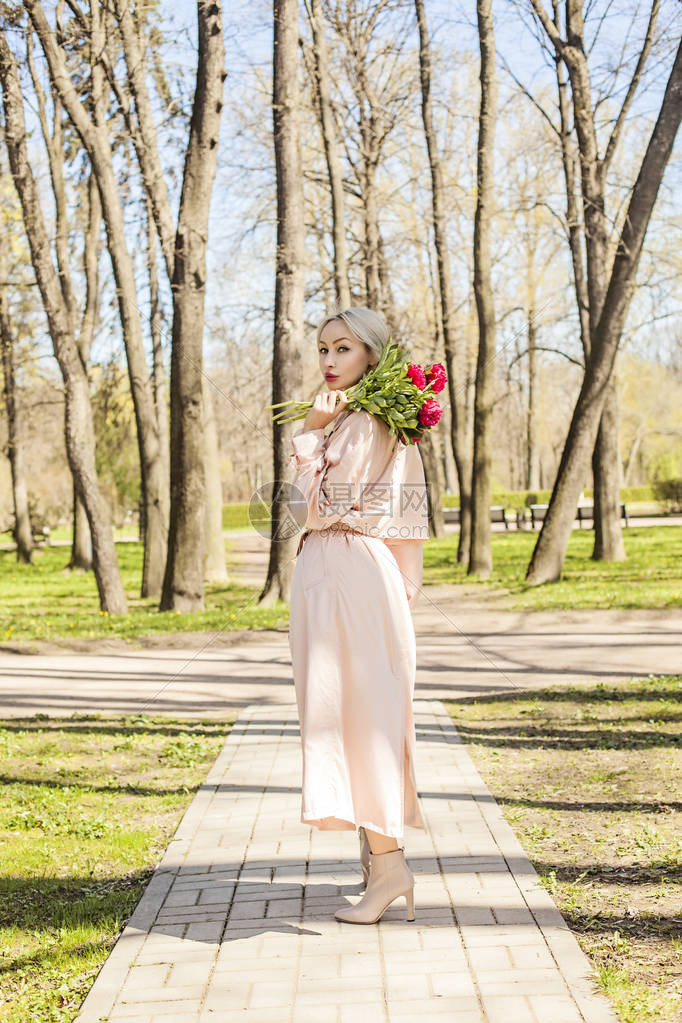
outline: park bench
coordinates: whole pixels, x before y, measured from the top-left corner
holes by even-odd
[[[544,521],[544,520],[549,504],[530,504],[529,508],[531,516],[532,529],[536,529],[536,523]]]
[[[590,505],[579,505],[577,509],[577,516],[581,529],[583,522],[593,522],[594,516],[594,504]],[[629,527],[629,519],[626,504],[621,501],[620,508],[620,513],[621,517],[624,521],[626,527]]]
[[[544,521],[549,504],[532,504],[529,506],[531,515],[532,528],[535,529],[536,523]],[[593,522],[594,516],[594,505],[578,505],[576,515],[581,529],[583,522]],[[624,521],[627,528],[629,521],[626,504],[621,502],[621,517]]]
[[[50,546],[50,528],[46,526],[41,529],[37,529],[33,530],[32,535],[33,542],[35,546]]]
[[[509,523],[504,506],[491,506],[490,510],[491,522],[500,522],[504,523],[505,528],[509,529]],[[443,514],[444,522],[449,523],[460,523],[460,507],[454,508],[443,508]]]

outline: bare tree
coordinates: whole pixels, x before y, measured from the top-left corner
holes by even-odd
[[[561,36],[559,0],[552,0],[553,16],[551,20],[539,0],[531,0],[533,9],[555,51],[560,108],[562,152],[565,170],[569,224],[574,234],[571,243],[577,302],[583,319],[585,301],[589,331],[581,322],[583,342],[587,356],[600,317],[608,283],[611,258],[605,196],[606,177],[621,136],[625,120],[642,77],[653,42],[655,26],[660,7],[660,0],[652,0],[647,28],[634,71],[603,155],[599,153],[597,138],[598,107],[593,100],[588,61],[589,50],[584,38],[583,0],[567,0],[565,7],[566,40]],[[620,524],[620,470],[618,389],[615,373],[610,376],[592,461],[595,512],[594,516],[595,536],[593,558],[618,561],[626,559]],[[575,239],[577,212],[573,189],[575,188],[574,159],[567,123],[567,102],[561,64],[566,66],[571,85],[573,117],[578,146],[586,260],[586,273],[582,267],[582,256]]]
[[[518,351],[507,368],[510,374],[514,362],[522,360],[526,363],[525,388],[520,383],[519,400],[525,389],[525,445],[520,435],[518,447],[519,465],[523,467],[517,484],[533,492],[540,487],[540,432],[539,397],[542,342],[539,335],[542,328],[547,325],[546,294],[548,282],[556,268],[556,255],[563,248],[564,237],[556,231],[556,218],[549,211],[545,198],[556,185],[547,173],[553,171],[553,149],[534,125],[527,133],[518,126],[517,149],[512,155],[507,170],[507,179],[514,197],[510,211],[514,233],[513,245],[518,265],[514,270],[511,279],[514,289],[513,299],[525,321],[519,332],[525,334],[526,348]],[[552,315],[561,318],[561,309],[556,296],[551,301]],[[507,130],[514,131],[517,126],[508,120]]]
[[[682,44],[679,45],[657,118],[632,192],[596,329],[591,332],[591,347],[581,391],[575,408],[547,514],[527,572],[527,580],[534,585],[559,579],[583,478],[594,446],[614,364],[635,284],[635,277],[647,228],[682,117]],[[563,40],[537,0],[532,0],[552,41],[561,49],[571,45]]]
[[[525,482],[527,490],[535,490],[539,488],[540,482],[539,449],[537,436],[538,416],[537,385],[537,328],[535,305],[529,302],[527,317],[528,369],[528,395],[526,429],[526,478]],[[528,285],[529,298],[532,297],[532,284]]]
[[[352,97],[345,100],[340,95],[339,106],[344,107],[349,130],[343,137],[346,157],[354,178],[362,219],[361,253],[367,306],[383,312],[394,337],[398,330],[397,314],[391,291],[390,273],[384,251],[380,222],[379,169],[387,141],[406,109],[412,92],[405,85],[405,72],[400,60],[409,28],[407,20],[402,26],[392,25],[388,35],[382,34],[382,19],[391,8],[391,0],[379,0],[369,3],[358,0],[333,0],[328,5],[328,17],[340,46],[341,58]]]
[[[205,530],[204,579],[209,582],[224,582],[228,581],[222,523],[223,519],[223,496],[220,469],[218,434],[212,390],[212,384],[205,373],[203,379],[203,420],[202,429],[205,449],[204,454],[204,462],[206,469],[205,492]]]
[[[115,8],[127,69],[127,83],[135,105],[135,119],[124,94],[109,72],[136,152],[153,221],[157,231],[173,298],[173,345],[171,359],[171,521],[183,536],[170,535],[161,606],[190,611],[203,607],[203,581],[204,561],[212,579],[226,578],[221,515],[205,511],[205,482],[207,475],[213,488],[220,487],[217,443],[204,443],[203,424],[213,423],[212,398],[203,374],[203,342],[205,259],[210,201],[216,169],[216,153],[210,144],[218,138],[225,73],[221,5],[198,3],[199,33],[199,55],[192,122],[186,155],[179,223],[174,227],[146,78],[143,25],[135,19],[127,0],[115,0]],[[202,466],[197,465],[196,444],[202,445]],[[186,453],[177,447],[174,438],[188,445]],[[216,489],[212,489],[211,510],[216,506]],[[192,378],[199,369],[198,393]],[[178,417],[186,417],[185,425],[177,423]],[[195,530],[200,516],[203,530]],[[178,395],[177,387],[188,388]],[[189,255],[190,267],[183,265]],[[204,59],[211,66],[201,67]],[[200,410],[205,400],[208,409]],[[182,288],[177,274],[182,274]]]
[[[87,105],[79,97],[67,68],[64,50],[51,28],[40,0],[24,0],[24,7],[28,12],[46,58],[52,83],[89,156],[97,181],[114,276],[136,418],[144,506],[145,538],[142,595],[155,595],[160,591],[167,545],[169,500],[167,467],[163,463],[153,391],[144,348],[142,327],[132,260],[125,233],[122,202],[114,169],[111,136],[104,112],[106,108],[104,72],[101,60],[94,60],[91,70],[91,99]],[[91,0],[89,19],[76,7],[78,22],[84,20],[93,52],[101,56],[105,53],[104,11],[96,0]]]
[[[348,279],[343,190],[343,183],[334,115],[331,98],[328,61],[328,50],[324,27],[323,15],[320,0],[306,0],[306,10],[311,27],[313,43],[312,52],[318,116],[325,154],[331,199],[332,227],[334,250],[334,281],[337,301],[341,309],[349,308],[351,300]]]
[[[454,301],[446,234],[443,195],[442,171],[433,119],[431,96],[431,49],[423,0],[415,0],[420,42],[419,56],[422,100],[422,116],[427,146],[432,188],[432,209],[444,348],[447,369],[451,414],[451,442],[456,466],[460,499],[460,530],[458,548],[458,561],[463,564],[469,560],[471,537],[472,437],[472,418],[467,403],[468,389],[461,384],[466,377],[466,340],[457,338],[454,321]]]
[[[273,95],[273,132],[277,185],[277,222],[275,303],[272,373],[272,404],[288,400],[302,376],[304,223],[300,143],[300,93],[298,81],[298,0],[279,0],[274,9]],[[266,605],[289,598],[293,539],[285,535],[288,512],[284,483],[289,467],[289,449],[292,425],[275,423],[273,430],[273,459],[274,487],[271,499],[271,539],[268,572],[259,600]]]
[[[14,536],[16,544],[18,562],[27,564],[32,562],[33,542],[24,465],[22,433],[16,398],[16,379],[14,359],[14,334],[10,317],[8,251],[8,228],[1,213],[2,235],[0,239],[0,345],[2,360],[4,392],[7,421],[7,454],[10,465],[14,514]]]
[[[39,122],[47,156],[55,211],[55,250],[60,284],[74,332],[78,322],[77,343],[83,365],[87,367],[98,314],[99,288],[98,261],[101,209],[94,174],[90,173],[88,184],[85,190],[87,215],[83,249],[83,268],[86,284],[86,298],[82,313],[79,317],[71,269],[71,257],[69,241],[72,226],[69,222],[65,173],[66,154],[72,147],[72,141],[64,130],[62,106],[57,91],[51,83],[50,94],[52,115],[49,119],[47,97],[41,83],[34,59],[32,31],[29,26],[26,33],[27,61],[36,101]],[[73,495],[73,530],[70,569],[92,570],[92,545],[86,514],[74,480]],[[58,4],[56,11],[57,32],[62,32],[63,4]],[[103,104],[103,96],[99,96],[99,104]],[[94,57],[90,54],[91,68]]]
[[[172,282],[173,318],[171,360],[171,514],[167,561],[160,607],[164,610],[196,611],[204,607],[205,497],[205,450],[202,432],[203,344],[205,305],[206,259],[210,202],[217,166],[217,154],[223,91],[225,54],[222,23],[222,3],[198,0],[198,49],[196,81],[189,140],[186,152],[175,242],[175,256]]]
[[[474,290],[478,315],[479,335],[475,393],[472,501],[472,530],[468,572],[485,578],[490,575],[492,567],[490,524],[492,442],[492,426],[496,333],[495,315],[491,277],[490,229],[494,191],[494,138],[497,96],[496,53],[492,7],[492,0],[477,0],[477,14],[481,59],[480,74],[481,89],[477,157],[477,199],[474,229]]]
[[[95,467],[95,440],[87,376],[78,349],[69,312],[52,259],[50,241],[46,230],[35,180],[29,163],[21,84],[16,63],[4,33],[0,33],[0,79],[2,84],[7,144],[13,178],[19,195],[34,268],[47,318],[55,353],[65,383],[67,457],[80,497],[86,509],[92,538],[94,568],[102,609],[114,614],[126,613],[126,600],[117,563],[108,508],[99,488]]]
[[[85,229],[83,251],[83,267],[86,284],[86,297],[77,340],[80,355],[84,366],[88,365],[98,316],[99,302],[99,237],[101,225],[101,208],[96,180],[92,170],[88,178],[87,191],[87,225]],[[73,534],[70,564],[71,568],[87,570],[92,569],[92,542],[85,509],[74,484],[73,515]]]
[[[170,468],[169,413],[167,395],[167,381],[163,355],[162,332],[162,315],[159,284],[157,254],[158,240],[149,196],[145,194],[145,201],[147,236],[146,242],[147,270],[150,292],[149,326],[152,345],[152,374],[154,397],[159,428],[159,441],[163,460]]]

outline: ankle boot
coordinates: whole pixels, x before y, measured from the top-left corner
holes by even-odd
[[[370,870],[367,888],[361,900],[352,906],[339,909],[335,914],[336,919],[347,922],[360,923],[374,923],[378,921],[386,909],[397,897],[404,895],[406,900],[406,919],[410,921],[415,919],[414,906],[414,876],[406,862],[403,847],[396,850],[380,854],[370,853]]]
[[[366,887],[369,879],[370,847],[364,826],[359,826],[358,832],[360,843],[360,858],[364,883]]]

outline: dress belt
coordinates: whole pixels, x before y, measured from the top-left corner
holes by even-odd
[[[356,529],[344,523],[337,521],[326,527],[322,530],[316,530],[308,529],[303,532],[300,538],[296,554],[297,557],[302,548],[304,541],[311,532],[335,531],[342,532],[349,532],[361,535],[368,535],[362,530]]]

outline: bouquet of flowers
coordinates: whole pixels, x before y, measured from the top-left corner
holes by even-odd
[[[388,425],[390,432],[397,435],[402,443],[419,443],[427,430],[438,423],[442,415],[442,408],[433,396],[444,389],[447,379],[444,366],[438,362],[425,370],[421,365],[408,362],[399,346],[388,339],[377,365],[363,376],[357,383],[345,390],[348,400],[348,408],[354,411],[363,409],[376,416]],[[290,400],[266,407],[282,409],[271,417],[280,424],[305,418],[314,403]]]

